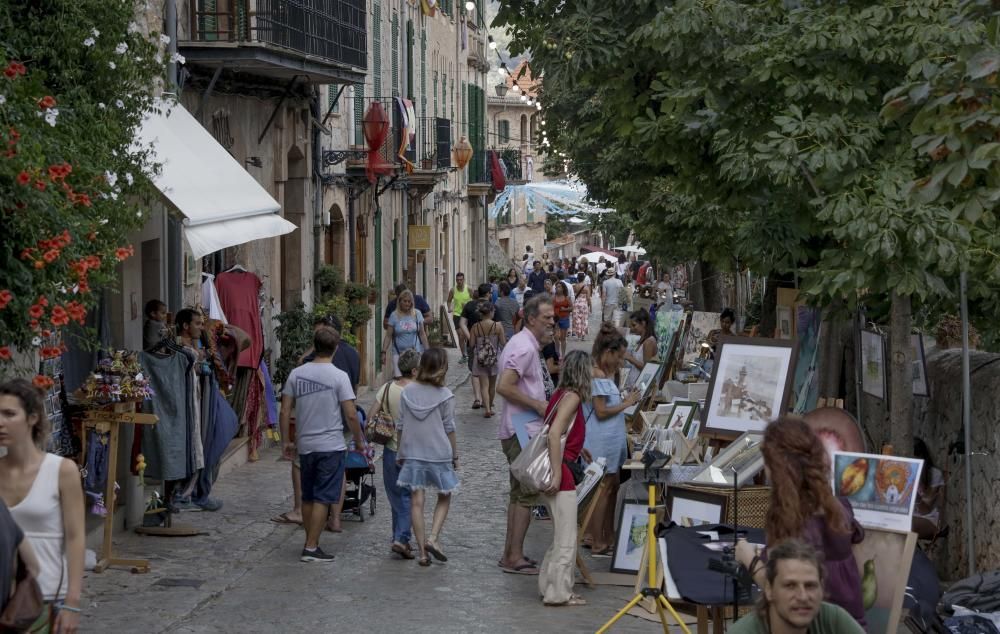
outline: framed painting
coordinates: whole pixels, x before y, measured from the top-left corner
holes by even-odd
[[[699,404],[695,401],[679,400],[672,403],[672,408],[668,416],[667,428],[673,430],[677,431],[686,437],[699,409]]]
[[[646,503],[624,502],[621,507],[619,518],[617,536],[611,564],[611,572],[615,573],[634,574],[638,572],[641,564],[648,534],[648,509]]]
[[[692,479],[693,483],[709,485],[732,487],[734,475],[738,486],[743,487],[755,477],[764,467],[764,460],[762,452],[763,433],[752,432],[744,434],[730,444],[724,449]]]
[[[793,338],[793,328],[792,307],[780,305],[776,307],[776,335],[778,339],[789,340]]]
[[[876,528],[907,532],[912,525],[912,518],[923,465],[923,460],[895,456],[846,452],[833,452],[832,475],[834,495],[850,500],[856,520],[866,528]]]
[[[683,360],[685,364],[698,358],[700,344],[706,341],[710,332],[720,328],[720,320],[719,313],[695,311],[691,313],[691,320],[686,335],[684,343]]]
[[[646,363],[634,384],[635,389],[639,391],[640,395],[639,401],[624,411],[626,416],[633,416],[639,407],[639,405],[645,401],[650,389],[655,385],[662,364],[650,363]]]
[[[885,399],[886,391],[885,352],[885,342],[883,336],[873,331],[865,330],[861,332],[862,389],[865,393],[880,399]]]
[[[916,534],[908,531],[901,532],[866,527],[864,539],[851,547],[861,575],[863,604],[870,634],[895,634],[898,630],[908,580],[917,538]]]
[[[724,493],[717,494],[697,491],[680,486],[669,486],[667,490],[667,509],[670,520],[681,526],[690,527],[702,525],[711,525],[723,523],[727,515],[728,496]]]
[[[748,432],[761,432],[769,422],[787,411],[787,405],[792,389],[797,348],[794,341],[735,337],[721,337],[718,344],[716,365],[710,382],[702,419],[702,433],[709,433],[725,438],[733,438]]]

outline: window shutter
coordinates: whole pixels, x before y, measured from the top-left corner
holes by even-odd
[[[406,30],[406,57],[407,63],[406,74],[407,80],[406,91],[406,96],[411,99],[415,99],[414,82],[415,82],[414,73],[415,64],[414,61],[414,47],[415,37],[413,21],[407,19]]]
[[[327,110],[329,111],[331,107],[333,108],[332,112],[336,113],[340,113],[340,105],[339,101],[335,101],[338,92],[341,87],[337,84],[330,84],[328,87],[328,97]]]
[[[400,95],[399,68],[399,19],[397,11],[393,11],[391,22],[391,93],[394,98]]]
[[[365,84],[355,84],[354,104],[355,144],[364,146],[365,142],[363,130],[363,122],[365,103]]]
[[[421,31],[421,66],[420,79],[421,83],[420,87],[421,101],[421,117],[428,117],[427,110],[426,55],[427,43],[426,26],[422,24]]]
[[[381,59],[381,8],[380,3],[376,1],[373,8],[373,72],[372,76],[373,80],[373,97],[377,99],[381,97],[381,80],[382,76]]]

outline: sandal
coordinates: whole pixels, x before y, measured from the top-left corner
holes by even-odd
[[[436,544],[432,541],[427,541],[425,544],[425,551],[429,552],[433,557],[439,561],[444,562],[448,561],[447,557]]]
[[[302,520],[297,521],[289,518],[288,513],[281,513],[280,515],[270,518],[270,521],[277,524],[290,525],[302,525]]]
[[[474,400],[473,405],[472,403],[471,409],[478,409],[482,408],[482,404],[480,400],[476,399],[478,400]]]
[[[502,571],[510,574],[529,575],[538,575],[539,571],[537,565],[527,562],[511,567],[505,566],[501,566]]]
[[[391,548],[391,552],[399,555],[403,559],[410,560],[415,559],[415,555],[413,554],[412,549],[408,544],[403,544],[399,542],[393,542]]]
[[[487,410],[484,414],[484,418],[489,418],[493,417],[494,413],[493,411],[489,410]]]
[[[426,555],[421,557],[418,560],[418,565],[422,566],[423,567],[428,567],[432,564],[430,560]]]
[[[567,602],[559,603],[542,602],[547,607],[563,607],[582,606],[587,605],[587,601],[583,597],[573,594]]]

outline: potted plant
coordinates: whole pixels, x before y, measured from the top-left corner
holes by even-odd
[[[424,155],[421,161],[421,169],[428,170],[434,169],[435,164],[436,154],[432,152]]]

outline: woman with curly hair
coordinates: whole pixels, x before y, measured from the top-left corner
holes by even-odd
[[[826,600],[843,608],[862,626],[866,626],[862,597],[861,578],[851,545],[863,541],[864,531],[854,518],[852,507],[846,499],[834,497],[830,483],[830,466],[828,454],[819,438],[803,420],[793,417],[783,417],[767,425],[762,445],[766,473],[771,485],[770,505],[766,517],[766,532],[768,548],[790,539],[799,539],[811,545],[819,552],[824,554]],[[748,569],[759,585],[763,587],[766,556],[745,541],[739,541],[735,558]]]

